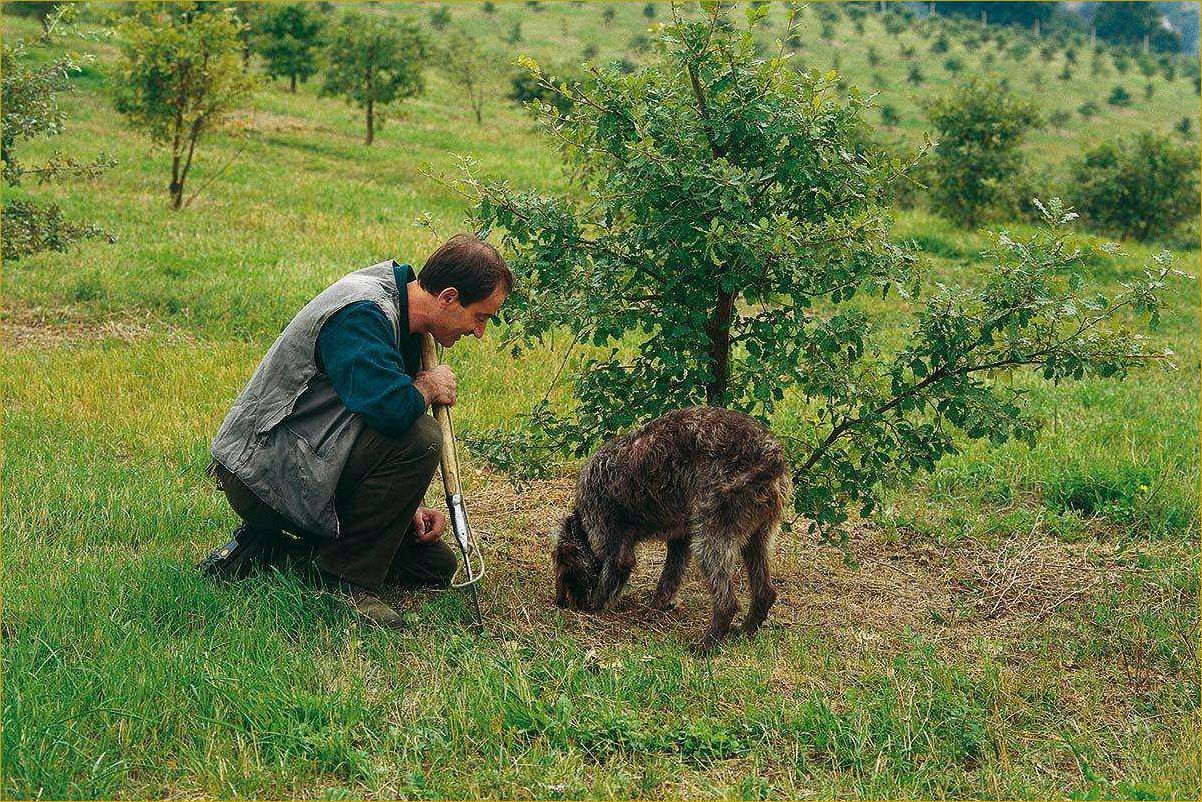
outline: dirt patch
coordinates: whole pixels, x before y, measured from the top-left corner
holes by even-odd
[[[969,540],[944,549],[918,539],[894,541],[869,524],[854,526],[843,550],[820,542],[801,528],[779,538],[773,576],[780,596],[765,627],[806,629],[819,633],[838,633],[841,647],[853,651],[892,650],[913,634],[962,649],[974,635],[1015,641],[1029,633],[1029,627],[1090,601],[1122,579],[1111,548],[1097,543],[1065,544],[1037,530],[993,546]],[[691,566],[678,596],[676,609],[666,613],[651,610],[649,603],[666,551],[661,544],[643,543],[629,589],[609,612],[584,614],[554,609],[550,554],[559,522],[573,501],[573,477],[535,483],[527,493],[514,493],[502,477],[474,471],[466,477],[466,496],[473,525],[485,550],[490,578],[481,597],[486,617],[499,632],[524,641],[537,633],[561,627],[589,646],[639,640],[651,632],[676,635],[687,642],[697,636],[708,622],[711,598],[695,566]]]
[[[74,309],[45,309],[36,307],[16,310],[5,308],[0,319],[0,336],[6,350],[47,349],[82,347],[104,341],[130,342],[155,334],[167,333],[172,338],[187,339],[189,335],[178,329],[163,326],[148,315],[140,315],[135,312],[127,312],[99,319],[86,318]]]

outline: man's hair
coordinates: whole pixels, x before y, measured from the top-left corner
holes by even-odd
[[[459,294],[459,302],[463,307],[490,296],[502,284],[506,295],[512,291],[514,280],[513,274],[495,247],[472,234],[462,233],[453,237],[436,250],[426,261],[418,277],[419,285],[427,292],[435,296],[450,287],[456,288]]]

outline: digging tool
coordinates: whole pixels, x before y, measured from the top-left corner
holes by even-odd
[[[464,562],[452,578],[452,588],[466,587],[470,589],[478,631],[484,632],[483,620],[475,583],[484,575],[485,566],[468,521],[461,490],[456,444],[449,407],[441,404],[433,404],[433,414],[442,431],[443,445],[441,456],[441,470],[453,534],[458,544]],[[436,343],[430,334],[424,333],[420,336],[422,365],[424,370],[431,370],[440,364]]]

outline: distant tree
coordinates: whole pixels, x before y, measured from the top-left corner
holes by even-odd
[[[880,116],[882,124],[891,127],[900,124],[900,116],[897,111],[895,106],[888,104],[883,104],[880,108]]]
[[[943,66],[949,72],[954,74],[963,71],[964,67],[962,60],[956,57],[950,57],[945,60]]]
[[[615,19],[615,8],[608,6],[602,11],[602,17],[605,24],[608,25]]]
[[[522,474],[555,471],[561,458],[589,454],[604,440],[673,409],[705,403],[740,410],[770,422],[787,393],[802,412],[780,428],[794,478],[794,508],[819,535],[846,520],[853,505],[868,517],[885,491],[958,450],[962,439],[1034,441],[1037,429],[1025,395],[998,374],[1023,368],[1052,381],[1117,375],[1166,356],[1120,322],[1129,311],[1155,313],[1172,270],[1167,260],[1109,297],[1097,297],[1080,252],[1069,246],[1071,214],[1057,200],[1046,205],[1045,225],[1033,236],[999,236],[969,288],[936,288],[919,296],[914,254],[890,237],[890,187],[902,166],[864,143],[860,99],[837,96],[823,76],[792,70],[785,62],[756,60],[741,28],[728,34],[704,19],[665,27],[664,48],[636,82],[604,72],[591,78],[570,120],[548,120],[578,184],[555,197],[467,176],[476,228],[502,232],[500,244],[524,280],[506,307],[511,348],[533,347],[558,331],[590,346],[566,374],[572,397],[561,404],[541,403],[509,428],[471,436],[473,452],[489,463]],[[907,302],[896,307],[903,321],[882,331],[854,298],[905,287]]]
[[[481,126],[484,104],[489,94],[488,87],[488,77],[495,73],[495,68],[476,39],[460,30],[454,30],[438,43],[436,50],[439,57],[438,61],[448,81],[462,90],[475,117],[477,124]]]
[[[1130,94],[1120,85],[1116,85],[1112,90],[1107,100],[1108,104],[1118,107],[1127,107],[1131,105],[1133,100]]]
[[[508,44],[516,44],[522,41],[522,29],[520,21],[514,21],[512,26],[505,39]]]
[[[630,38],[628,46],[634,51],[638,53],[644,53],[650,49],[651,41],[647,35],[639,33]]]
[[[878,52],[874,46],[870,45],[867,49],[866,54],[869,65],[875,67],[879,65],[881,60]]]
[[[486,14],[490,15],[494,14],[496,10],[496,6],[493,0],[486,0],[482,5],[482,11]]]
[[[648,3],[644,5],[642,12],[644,17],[648,19],[653,19],[656,15],[656,9],[655,5],[651,3]]]
[[[533,101],[540,101],[553,107],[559,116],[564,116],[572,110],[577,91],[584,78],[578,67],[565,65],[559,68],[551,68],[534,76],[527,68],[522,68],[510,78],[511,89],[508,98],[522,104],[527,104]],[[611,66],[622,74],[628,74],[634,70],[634,66],[628,62],[624,64],[615,61]]]
[[[429,17],[432,26],[437,30],[443,30],[451,23],[451,16],[449,8],[445,5],[441,5],[431,10]]]
[[[389,105],[420,94],[425,89],[422,68],[427,56],[427,43],[416,23],[407,18],[388,17],[349,10],[331,32],[327,48],[327,68],[321,95],[340,96],[365,111],[366,145],[372,145],[376,127],[384,122],[386,109]]]
[[[1056,109],[1049,114],[1048,121],[1051,126],[1058,129],[1062,129],[1066,127],[1071,118],[1069,113],[1062,109]]]
[[[924,80],[924,76],[917,65],[911,65],[907,75],[907,80],[914,85],[921,85]]]
[[[958,2],[935,2],[934,7],[937,14],[974,20],[980,20],[983,12],[987,22],[991,24],[1013,25],[1029,28],[1038,23],[1044,26],[1053,18],[1058,4],[1053,2]]]
[[[1125,74],[1128,70],[1130,66],[1130,61],[1124,54],[1115,54],[1113,58],[1115,69],[1121,74]]]
[[[1199,153],[1197,147],[1177,143],[1167,135],[1143,132],[1128,140],[1108,140],[1090,148],[1071,166],[1073,197],[1087,221],[1097,227],[1118,232],[1121,236],[1144,240],[1169,233],[1176,225],[1197,213],[1199,192],[1198,177]]]
[[[57,151],[45,162],[33,168],[18,160],[18,151],[24,142],[61,134],[67,116],[59,104],[59,95],[72,91],[71,79],[91,56],[53,55],[32,52],[34,48],[54,44],[65,32],[77,7],[69,5],[61,9],[50,9],[43,23],[44,35],[35,42],[9,36],[0,45],[0,157],[3,179],[3,207],[0,217],[2,256],[3,260],[14,260],[43,251],[64,252],[81,239],[107,235],[93,223],[67,219],[57,204],[40,202],[27,196],[23,181],[26,176],[33,178],[38,185],[63,181],[84,182],[114,165],[111,158],[103,155],[85,163]]]
[[[290,84],[290,91],[295,94],[298,81],[305,82],[319,70],[322,44],[321,38],[325,25],[325,17],[317,7],[307,2],[284,4],[264,4],[256,21],[254,43],[256,49],[263,58],[269,78],[288,77]]]
[[[154,5],[147,13],[129,17],[118,27],[122,56],[116,93],[116,108],[136,127],[146,132],[154,142],[167,145],[171,150],[172,174],[169,189],[174,210],[185,205],[184,188],[201,137],[218,127],[227,116],[247,103],[257,83],[242,71],[242,24],[230,9],[209,13],[186,13],[197,6],[192,3]]]
[[[995,80],[972,78],[944,95],[924,102],[924,113],[935,128],[937,144],[932,165],[933,178],[931,197],[933,209],[964,226],[975,226],[990,206],[999,186],[1015,174],[1020,163],[1019,147],[1026,133],[1041,122],[1032,102],[1017,97]]]
[[[1193,128],[1191,117],[1182,117],[1176,126],[1175,129],[1183,138],[1192,138]]]
[[[1087,101],[1078,107],[1078,112],[1082,118],[1089,119],[1096,115],[1101,109],[1095,101]]]
[[[1063,65],[1062,69],[1058,75],[1058,79],[1062,81],[1066,81],[1071,80],[1072,76],[1072,72],[1068,63],[1067,62]]]
[[[596,45],[590,42],[591,43],[586,44],[582,52],[583,57],[586,61],[594,59],[598,52]]]
[[[1142,45],[1146,38],[1153,49],[1168,51],[1180,50],[1181,43],[1180,36],[1162,27],[1160,20],[1161,15],[1154,3],[1140,2],[1105,2],[1096,4],[1093,23],[1099,38],[1115,43],[1131,45]]]
[[[16,2],[9,1],[3,3],[3,9],[5,13],[34,18],[38,19],[44,31],[48,30],[55,11],[64,3],[60,2],[42,2],[38,0],[23,0]]]
[[[1151,100],[1154,94],[1155,88],[1153,83],[1150,81],[1145,83],[1144,90],[1144,96],[1145,100]]]
[[[930,48],[930,52],[933,54],[937,54],[946,53],[949,48],[949,42],[947,36],[941,32],[935,39]]]

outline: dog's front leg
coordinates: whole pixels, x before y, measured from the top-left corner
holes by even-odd
[[[603,563],[598,583],[594,593],[593,602],[593,609],[599,611],[605,609],[621,591],[627,583],[635,564],[635,559],[633,543],[629,541],[623,541],[619,546],[616,552],[606,557]]]
[[[667,544],[667,555],[660,578],[651,603],[652,608],[658,610],[670,610],[675,606],[673,601],[676,595],[687,567],[690,555],[690,541],[687,537],[675,540],[670,540]]]

